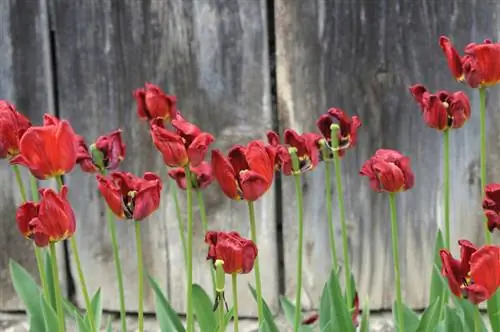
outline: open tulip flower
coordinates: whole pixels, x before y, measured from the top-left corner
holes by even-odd
[[[67,186],[63,186],[59,194],[51,189],[40,189],[41,201],[38,203],[31,201],[25,202],[17,209],[16,216],[16,220],[18,228],[25,237],[33,240],[37,246],[42,247],[46,246],[50,243],[57,242],[71,237],[75,231],[75,216],[72,208],[67,198],[68,190]]]
[[[476,248],[472,243],[466,240],[460,240],[461,252],[460,260],[454,259],[447,249],[441,249],[440,254],[442,262],[442,273],[448,280],[450,290],[458,297],[464,297],[474,304],[478,304],[489,299],[494,294],[500,285],[500,246],[486,245],[480,248]]]
[[[430,128],[434,128],[438,130],[443,131],[453,128],[453,129],[460,128],[468,121],[471,115],[471,109],[469,99],[466,94],[460,91],[456,92],[440,91],[434,94],[429,92],[426,87],[420,84],[417,84],[410,87],[410,91],[419,105],[423,115],[424,121]]]
[[[108,134],[98,137],[94,144],[91,147],[90,152],[82,136],[78,136],[77,141],[77,157],[76,161],[84,172],[93,173],[106,169],[109,170],[115,170],[119,164],[125,157],[126,149],[125,145],[123,142],[120,128]]]
[[[196,189],[203,189],[207,187],[212,183],[213,179],[212,168],[210,164],[204,161],[199,165],[193,168],[191,165],[190,169],[192,178],[192,187]],[[186,190],[186,178],[185,169],[181,167],[177,167],[169,170],[168,174],[172,179],[176,181],[178,187],[183,190]]]
[[[210,134],[202,131],[195,125],[185,120],[178,114],[176,119],[172,121],[172,126],[176,129],[176,133],[166,129],[160,121],[153,121],[151,124],[151,133],[153,141],[157,149],[162,153],[163,159],[165,164],[171,167],[184,167],[189,164],[195,167],[199,165],[203,160],[210,144],[214,142],[214,137]]]
[[[55,124],[51,121],[44,122],[45,126],[33,126],[27,129],[20,141],[19,148],[20,153],[11,159],[10,163],[14,165],[18,164],[27,167],[35,177],[41,180],[62,175],[71,171],[76,163],[76,136],[69,122],[62,120],[57,120]]]
[[[485,215],[487,218],[487,226],[489,231],[492,232],[496,229],[500,231],[500,184],[488,184],[485,189],[485,196],[482,204]]]
[[[108,176],[96,175],[98,183],[98,188],[105,200],[107,204],[114,214],[123,219],[132,219],[136,221],[142,220],[158,209],[160,204],[160,194],[162,187],[161,178],[154,173],[146,172],[142,179],[130,173],[114,171]]]
[[[140,119],[147,120],[160,119],[169,122],[176,117],[177,112],[176,105],[176,98],[177,97],[165,94],[157,85],[146,83],[144,88],[140,88],[134,91],[134,96],[137,103],[137,113]]]
[[[292,159],[288,150],[288,147],[292,147],[296,149],[296,153],[299,161],[299,173],[307,172],[315,168],[319,164],[320,158],[319,142],[322,138],[319,134],[313,133],[305,133],[300,135],[292,129],[286,129],[284,132],[284,145],[280,145],[280,136],[275,132],[271,131],[267,132],[268,143],[276,149],[276,168],[280,169],[286,176],[294,175],[295,173],[292,168]]]
[[[253,268],[255,260],[258,254],[258,250],[254,242],[241,236],[238,232],[220,232],[208,231],[205,236],[205,241],[209,246],[207,257],[207,260],[211,260],[215,264],[216,260],[221,260],[224,262],[223,267],[225,274],[231,274],[236,273],[247,274],[251,272]]]
[[[388,149],[380,149],[376,151],[375,155],[365,162],[360,171],[360,175],[369,177],[370,185],[373,190],[377,192],[388,192],[393,193],[407,190],[412,188],[414,184],[414,175],[411,169],[410,163],[410,159],[397,151]]]
[[[270,187],[273,181],[274,171],[275,149],[270,146],[266,146],[262,141],[255,140],[250,142],[247,146],[236,145],[229,150],[227,158],[220,150],[212,150],[212,168],[214,176],[226,196],[232,199],[237,200],[243,199],[249,201],[254,201],[261,197]]]
[[[500,57],[500,43],[493,43],[489,40],[485,40],[484,43],[479,44],[471,43],[466,46],[464,51],[465,55],[461,57],[448,37],[440,36],[439,43],[447,59],[448,65],[452,73],[457,80],[461,82],[466,82],[471,88],[486,87],[494,85],[500,81],[500,63],[498,60]]]
[[[347,149],[356,145],[357,141],[357,131],[361,124],[358,116],[349,117],[341,108],[330,108],[327,112],[319,117],[316,124],[323,136],[326,140],[330,147],[336,146],[338,149],[338,153],[339,157],[342,157]],[[335,119],[338,122],[340,129],[338,133],[337,141],[334,146],[331,141],[331,126],[334,122]]]
[[[20,113],[16,111],[15,107],[11,104],[4,100],[0,100],[0,159],[15,157],[19,152],[20,139],[26,131],[31,125],[30,121]]]

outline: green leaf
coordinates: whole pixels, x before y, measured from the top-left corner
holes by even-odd
[[[459,310],[455,308],[451,308],[447,306],[444,311],[444,320],[445,332],[461,332],[465,331],[463,326],[462,321],[456,311]]]
[[[45,298],[41,293],[40,298],[40,302],[44,319],[45,325],[45,330],[48,331],[58,331],[59,327],[58,318],[56,313],[49,303],[48,303]]]
[[[295,312],[296,307],[295,306],[287,297],[283,296],[282,296],[280,300],[282,309],[284,313],[285,317],[289,323],[293,326],[294,322]],[[300,325],[298,330],[304,332],[312,332],[313,330],[311,326],[305,325]],[[303,319],[302,314],[300,320],[302,321]]]
[[[91,332],[90,326],[89,326],[87,321],[80,315],[76,315],[75,317],[76,319],[78,330],[80,332]]]
[[[175,331],[184,332],[185,330],[180,319],[175,311],[171,306],[165,296],[160,287],[154,278],[148,275],[149,282],[155,294],[155,306],[156,316],[160,326],[161,331]]]
[[[107,332],[112,332],[112,321],[111,316],[108,316],[108,317],[105,330]]]
[[[447,292],[444,288],[444,286],[440,279],[442,274],[440,272],[442,263],[440,256],[440,250],[445,247],[443,238],[441,230],[438,230],[435,241],[434,250],[434,265],[437,266],[437,270],[433,268],[431,280],[430,298],[429,303],[434,303],[436,298],[441,298],[439,305],[438,310],[440,317],[444,306],[447,301],[448,296]]]
[[[226,331],[226,328],[229,323],[233,317],[234,315],[234,308],[230,308],[228,312],[226,312],[224,319],[224,331]],[[217,325],[216,332],[220,332],[220,328],[218,323]]]
[[[48,250],[44,250],[44,266],[45,276],[47,284],[48,289],[49,299],[48,299],[50,304],[54,310],[56,310],[55,289],[54,284],[54,280],[52,270],[51,256]]]
[[[10,259],[9,264],[9,268],[12,281],[16,293],[24,304],[25,305],[31,328],[31,332],[45,332],[45,324],[40,298],[43,293],[32,277],[25,269],[14,261]]]
[[[259,330],[260,331],[280,332],[279,331],[274,321],[273,315],[272,314],[267,304],[264,299],[262,299],[263,305],[263,320],[265,324],[266,322],[266,326],[261,326]],[[248,284],[249,287],[252,295],[257,302],[257,294],[255,290],[252,286],[252,285]]]
[[[405,332],[415,332],[417,329],[419,325],[420,320],[419,317],[411,308],[407,307],[405,303],[402,303],[403,309],[403,316],[404,328]],[[394,302],[394,320],[396,323],[395,325],[397,325],[397,320],[399,310],[396,302]]]
[[[94,327],[98,330],[100,330],[101,323],[102,317],[102,302],[101,289],[99,288],[96,292],[94,296],[91,301],[91,308],[94,320]],[[87,312],[84,317],[85,321],[90,325],[88,314]]]
[[[441,303],[441,299],[439,297],[433,300],[435,301],[431,305],[427,307],[420,319],[420,322],[416,331],[419,332],[434,332],[440,320],[440,313],[439,311]]]
[[[196,284],[192,284],[193,307],[193,311],[199,326],[201,332],[211,332],[217,329],[217,320],[215,314],[212,309],[213,304],[208,295],[203,289],[203,288]],[[218,305],[224,305],[222,302]]]
[[[83,319],[83,316],[81,310],[78,308],[66,298],[63,298],[63,307],[64,311],[74,319],[76,320],[78,315],[79,316]]]
[[[493,331],[500,331],[500,290],[497,289],[497,290],[493,297],[490,298],[487,303],[488,315],[491,327],[492,327]]]
[[[366,299],[364,303],[361,320],[360,328],[360,332],[368,332],[370,331],[369,322],[370,309],[369,308],[369,301]]]

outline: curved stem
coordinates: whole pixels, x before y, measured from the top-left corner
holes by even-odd
[[[52,267],[52,272],[54,280],[53,281],[55,293],[57,317],[58,317],[59,332],[65,332],[65,325],[63,309],[62,302],[61,287],[60,289],[59,276],[57,259],[57,255],[54,243],[50,243],[50,248]]]
[[[294,174],[297,205],[298,221],[298,239],[297,262],[297,268],[296,297],[295,306],[294,327],[294,331],[297,332],[299,328],[301,319],[301,301],[302,279],[302,261],[303,239],[303,197],[300,174]]]
[[[181,246],[182,244],[184,263],[186,267],[187,265],[187,256],[186,239],[185,235],[184,222],[183,222],[179,203],[177,195],[177,188],[175,183],[173,183],[170,188],[174,201],[175,208],[177,220],[178,224],[179,236],[181,240]]]
[[[259,327],[263,319],[263,308],[262,291],[260,273],[259,257],[257,256],[254,263],[254,270],[256,286],[258,313]],[[251,236],[251,240],[257,245],[257,238],[255,216],[254,205],[253,201],[247,201],[248,206],[250,223]]]
[[[484,189],[486,185],[487,176],[486,167],[486,105],[486,88],[479,88],[480,102],[480,164],[481,186],[481,190],[484,195]],[[484,228],[486,244],[491,244],[491,236],[487,226],[487,222],[485,220],[484,224]]]
[[[192,199],[192,185],[191,181],[186,181],[187,185],[186,187],[187,197],[187,213],[188,217],[187,224],[187,282],[186,287],[187,321],[187,332],[193,332],[194,330],[193,312],[192,301],[192,270],[193,228]],[[186,179],[191,179],[191,173],[188,165],[187,167],[186,165],[185,170]]]
[[[403,309],[400,276],[400,271],[398,249],[399,251],[398,240],[398,232],[397,215],[395,199],[395,194],[390,192],[389,197],[391,224],[392,245],[395,279],[396,297],[398,316],[397,314],[398,324],[398,331],[404,332]]]
[[[238,326],[239,321],[238,314],[238,294],[237,279],[237,275],[236,273],[232,273],[232,282],[233,302],[233,308],[234,316],[233,314],[234,322],[234,332],[238,332],[239,327]]]
[[[134,221],[135,226],[136,248],[137,255],[138,275],[138,324],[139,332],[143,332],[144,327],[143,316],[143,271],[142,250],[141,237],[140,226],[140,222]]]
[[[202,222],[202,226],[204,234],[206,234],[208,230],[208,225],[205,206],[203,196],[202,190],[201,189],[197,189],[196,191],[197,201],[200,211],[200,218]],[[216,287],[215,274],[214,270],[210,267],[214,297],[216,296]]]
[[[332,266],[335,271],[338,269],[338,262],[336,248],[335,235],[333,221],[332,196],[331,171],[331,163],[328,159],[328,150],[325,144],[323,142],[322,147],[323,160],[325,160],[325,188],[326,192],[325,195],[326,199],[327,215],[327,221],[331,251],[332,261]]]
[[[450,195],[449,172],[449,134],[450,130],[446,130],[443,135],[443,148],[444,152],[443,156],[444,160],[443,161],[444,169],[443,167],[444,187],[444,212],[445,234],[445,247],[449,250],[451,241],[450,220]]]

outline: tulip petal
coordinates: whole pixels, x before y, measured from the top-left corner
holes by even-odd
[[[120,187],[116,186],[110,179],[97,173],[96,178],[98,182],[98,188],[105,200],[108,206],[114,214],[120,218],[125,218],[125,214],[123,208],[123,199],[122,193]]]
[[[209,145],[215,141],[215,138],[211,134],[203,132],[196,137],[189,146],[187,152],[190,164],[194,167],[198,166],[204,159],[209,146]]]
[[[255,172],[259,174],[265,178],[269,185],[271,184],[273,179],[274,173],[274,162],[271,160],[263,142],[259,141],[253,141],[248,144],[245,154],[248,165],[250,170]]]
[[[172,120],[172,126],[177,130],[177,134],[181,136],[186,141],[186,145],[188,146],[192,144],[192,143],[196,138],[197,137],[202,134],[202,131],[195,125],[185,120],[182,116],[178,115],[176,119]]]
[[[180,189],[186,190],[186,179],[185,172],[184,168],[180,167],[179,167],[169,170],[168,173],[169,177],[172,178]]]
[[[38,204],[30,201],[23,204],[17,208],[16,215],[16,220],[17,226],[20,232],[26,237],[30,237],[32,234],[32,227],[30,227],[30,223],[33,219],[38,217]]]
[[[481,285],[486,291],[486,296],[483,300],[487,299],[495,293],[498,287],[500,287],[500,247],[491,245],[487,245],[480,248],[471,255],[470,262],[470,271],[471,277],[475,285]]]
[[[163,159],[165,164],[171,167],[182,167],[188,164],[189,161],[187,152],[184,143],[183,139],[178,135],[167,130],[159,126],[155,125],[151,125],[151,133],[153,141],[157,149],[162,153]]]
[[[239,174],[242,170],[247,170],[251,167],[248,164],[246,154],[246,150],[247,148],[241,145],[234,145],[228,152],[228,160],[232,166],[235,172],[235,174]]]
[[[238,187],[236,175],[235,171],[233,167],[227,158],[218,150],[212,150],[212,158],[211,162],[212,166],[213,174],[215,178],[218,182],[222,191],[223,191],[226,196],[232,199],[240,199],[240,196],[238,192]]]
[[[134,199],[134,204],[133,217],[135,221],[139,221],[144,219],[158,209],[160,204],[160,200],[161,182],[157,180],[152,181],[147,181],[137,193]]]
[[[318,119],[316,122],[316,125],[319,130],[324,137],[329,141],[331,140],[331,126],[333,123],[332,119],[330,115],[331,114],[322,114]]]
[[[451,43],[450,39],[442,35],[439,40],[439,44],[443,51],[447,60],[449,68],[453,76],[458,80],[462,80],[463,76],[462,62],[460,57],[458,53]]]
[[[240,179],[240,183],[243,194],[243,198],[248,201],[254,201],[261,197],[269,188],[270,184],[265,177],[260,174],[253,171],[247,170],[249,171],[241,171],[239,175]]]
[[[466,275],[462,273],[460,266],[460,262],[453,258],[450,252],[446,249],[440,249],[440,256],[442,263],[442,275],[447,278],[450,289],[455,296],[461,297],[462,293],[461,292],[461,287],[462,281]]]

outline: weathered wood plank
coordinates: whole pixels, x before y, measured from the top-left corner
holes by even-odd
[[[52,98],[53,93],[50,83],[51,74],[48,47],[48,19],[45,1],[38,0],[27,3],[19,1],[0,1],[0,99],[8,100],[17,106],[18,111],[29,117],[34,124],[40,124],[42,120],[42,113],[50,112],[53,107]],[[0,310],[21,310],[25,308],[16,295],[11,284],[8,265],[9,259],[13,259],[27,269],[34,277],[39,278],[34,257],[33,247],[30,242],[22,237],[15,224],[15,216],[16,206],[22,202],[13,172],[6,160],[1,160],[0,166]],[[28,186],[27,170],[22,169],[25,186]],[[26,191],[29,195],[29,186]]]
[[[424,125],[418,108],[407,91],[408,86],[415,83],[424,83],[431,89],[465,89],[473,99],[474,113],[466,127],[451,134],[453,244],[462,236],[477,242],[482,240],[479,174],[479,132],[477,92],[455,83],[449,72],[438,43],[439,34],[449,35],[460,48],[472,41],[480,42],[485,38],[497,39],[498,7],[493,2],[433,1],[301,1],[276,0],[277,82],[280,122],[282,128],[291,127],[303,131],[314,130],[316,117],[331,107],[341,107],[352,115],[358,114],[363,122],[359,137],[359,146],[348,152],[343,162],[343,174],[348,222],[350,226],[349,239],[350,256],[361,297],[369,296],[371,309],[392,308],[393,280],[388,204],[385,195],[372,193],[367,180],[357,175],[362,163],[381,147],[398,149],[411,157],[416,177],[416,187],[409,192],[398,195],[400,251],[404,298],[411,307],[422,307],[427,305],[433,243],[436,229],[442,223],[441,188],[441,135]],[[317,171],[304,177],[305,203],[305,236],[303,300],[304,307],[317,307],[323,284],[331,267],[324,194],[324,168],[322,164]],[[292,296],[296,290],[296,222],[292,179],[285,179],[283,189],[285,244],[286,295]],[[498,133],[498,88],[492,88],[489,97],[489,159],[491,164],[498,160],[498,152],[494,143]],[[340,225],[337,218],[336,195],[334,191],[334,221],[337,226],[337,252],[341,260]],[[490,167],[493,181],[498,172]]]
[[[146,124],[137,122],[131,91],[149,81],[164,87],[169,83],[169,92],[177,95],[180,108],[185,117],[211,133],[218,139],[217,146],[224,149],[235,143],[243,143],[262,134],[262,127],[271,127],[271,118],[268,76],[266,27],[264,2],[241,2],[221,5],[218,1],[199,2],[187,1],[142,2],[137,0],[115,3],[55,1],[55,22],[57,46],[58,75],[61,117],[69,119],[77,132],[89,140],[111,129],[121,126],[127,146],[127,157],[121,169],[138,173],[148,170],[165,172],[160,156],[151,142]],[[77,238],[88,283],[92,292],[102,285],[104,293],[104,308],[118,310],[115,274],[104,216],[104,207],[98,195],[94,179],[90,176],[77,171],[67,177],[78,218]],[[155,275],[170,292],[170,298],[177,311],[184,311],[184,270],[175,214],[171,197],[164,197],[159,211],[143,224],[144,256],[149,273]],[[273,196],[271,192],[258,206],[259,227],[261,236],[260,246],[263,263],[266,296],[276,309],[277,299],[277,285]],[[214,184],[205,194],[210,227],[214,229],[239,230],[245,235],[249,234],[245,204],[229,202]],[[118,229],[125,276],[127,310],[136,310],[136,260],[132,226],[128,223],[118,222]],[[194,280],[210,290],[210,277],[201,227],[196,208],[195,217]],[[246,282],[254,279],[250,276],[240,280],[241,315],[252,315],[256,312],[253,300],[248,292]],[[148,286],[146,292],[146,310],[153,311],[153,298]]]

